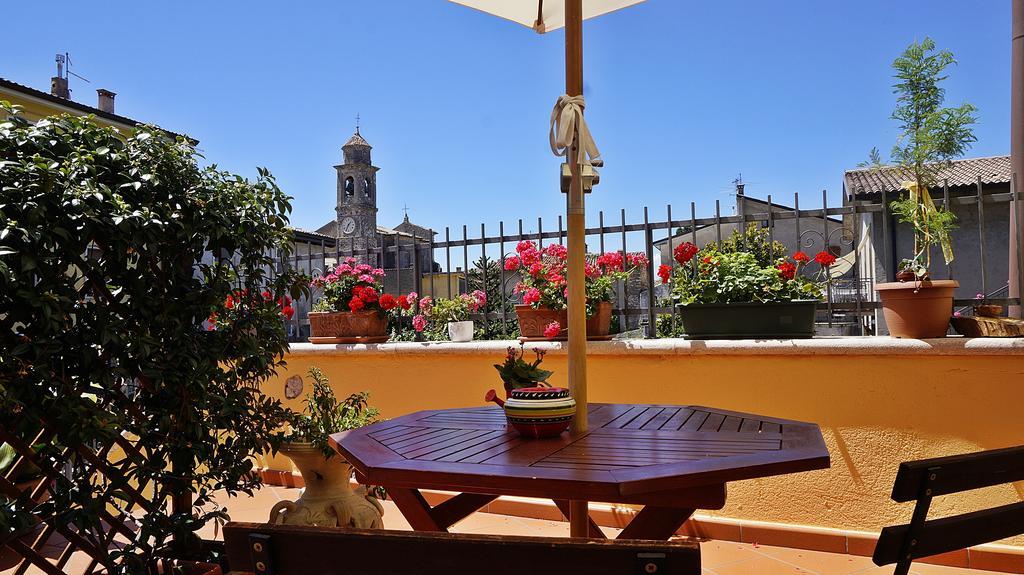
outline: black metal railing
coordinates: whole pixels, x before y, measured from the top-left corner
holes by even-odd
[[[666,303],[667,290],[655,281],[656,268],[662,263],[677,265],[671,258],[672,250],[684,240],[699,245],[726,240],[733,229],[756,223],[768,229],[770,240],[783,242],[788,249],[829,250],[841,256],[819,307],[819,321],[850,326],[850,335],[872,335],[878,303],[872,286],[877,282],[890,280],[895,277],[897,257],[910,255],[905,243],[912,233],[908,225],[897,223],[888,205],[898,194],[885,192],[866,200],[851,199],[841,206],[829,207],[827,193],[821,192],[821,207],[801,209],[800,195],[794,193],[791,206],[775,204],[771,195],[764,201],[737,194],[738,214],[722,215],[721,201],[715,200],[713,217],[697,217],[698,205],[690,201],[687,217],[680,219],[669,204],[660,220],[646,207],[631,220],[622,208],[615,223],[609,223],[603,211],[595,213],[597,226],[587,228],[588,252],[645,252],[652,264],[618,288],[614,312],[620,332],[640,329],[646,337],[656,337],[657,316],[674,314],[674,308]],[[420,238],[413,234],[379,235],[371,248],[346,250],[330,238],[297,242],[292,255],[275,263],[317,275],[348,256],[375,263],[395,262],[393,267],[387,266],[387,291],[446,297],[472,290],[496,278],[502,302],[474,318],[485,323],[500,322],[503,331],[514,322],[514,279],[503,265],[519,241],[530,240],[542,244],[568,241],[561,215],[551,228],[538,216],[535,230],[526,229],[521,218],[510,230],[500,221],[495,232],[481,222],[478,235],[469,233],[470,226],[446,227],[435,235]],[[963,307],[979,303],[971,291],[988,295],[983,302],[1019,306],[1020,297],[993,297],[1005,292],[988,288],[1007,284],[1010,272],[1009,241],[1015,234],[1018,247],[1024,245],[1024,194],[1010,192],[1015,183],[984,185],[980,176],[971,194],[962,187],[951,190],[947,182],[935,204],[948,207],[958,214],[959,229],[955,232],[954,242],[962,241],[956,261],[947,267],[940,260],[933,268],[933,277],[959,279],[962,284],[953,305]],[[301,302],[288,328],[301,339],[310,302]],[[998,231],[1012,209],[1017,211],[1017,230]],[[1016,250],[1018,285],[1024,285],[1024,253]],[[969,246],[975,234],[977,246]],[[1003,253],[1002,262],[992,256]]]

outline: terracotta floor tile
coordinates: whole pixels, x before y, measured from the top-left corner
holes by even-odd
[[[710,575],[891,575],[894,566],[878,567],[873,565],[867,557],[716,540],[701,542],[702,574]],[[567,522],[524,518],[488,513],[475,513],[453,527],[453,532],[562,537],[569,535]],[[262,490],[252,497],[246,496],[231,498],[222,495],[216,502],[227,507],[234,521],[265,522],[270,509],[277,501],[298,499],[300,492],[298,488],[270,487]],[[991,575],[995,572],[916,563],[910,572],[915,575]],[[387,529],[410,530],[409,525],[392,501],[384,501],[384,522]],[[69,572],[80,571],[88,562],[88,556],[78,552],[72,559]],[[212,539],[215,528],[211,524],[199,533],[203,536]],[[609,537],[615,537],[621,531],[611,528],[602,528]],[[28,573],[42,573],[37,569],[29,569]],[[222,533],[217,529],[217,539],[222,539]]]
[[[801,567],[811,572],[826,574],[846,574],[874,567],[874,565],[869,558],[859,556],[808,550],[786,548],[769,546],[759,546],[754,551]]]
[[[701,549],[701,560],[702,566],[712,569],[722,566],[750,560],[756,558],[751,545],[727,541],[705,541],[700,543]]]
[[[711,567],[707,569],[717,575],[817,575],[796,565],[786,563],[764,555],[747,560],[716,567]]]
[[[994,572],[987,571],[975,570],[965,568],[934,565],[918,563],[914,563],[910,571],[917,575],[980,575]]]
[[[912,567],[910,573],[912,575],[995,575],[995,572],[934,565],[920,564],[915,563]],[[892,575],[894,569],[894,565],[880,567],[874,566],[863,570],[854,572],[848,575]]]

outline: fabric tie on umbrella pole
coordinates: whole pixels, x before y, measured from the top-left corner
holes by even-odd
[[[587,125],[584,116],[585,101],[583,95],[573,96],[565,94],[559,96],[551,115],[549,139],[552,152],[557,156],[566,156],[568,161],[569,150],[575,141],[579,142],[578,151],[576,161],[577,165],[591,165],[599,167],[603,165],[599,151]]]

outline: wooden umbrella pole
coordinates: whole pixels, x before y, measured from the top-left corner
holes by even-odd
[[[567,198],[568,240],[568,356],[569,386],[577,405],[571,432],[575,434],[585,433],[588,428],[587,415],[588,411],[586,373],[585,260],[585,211],[583,185],[577,158],[579,142],[577,137],[566,156],[571,174],[571,184]],[[566,93],[570,96],[582,95],[583,83],[582,60],[582,0],[565,0],[566,84]],[[589,533],[588,501],[570,501],[570,536],[575,537],[587,537]]]

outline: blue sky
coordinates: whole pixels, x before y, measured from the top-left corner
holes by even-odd
[[[0,77],[48,90],[55,52],[71,52],[76,72],[92,80],[89,85],[72,77],[73,99],[94,105],[96,87],[116,91],[118,113],[195,136],[209,161],[251,177],[257,166],[267,166],[295,199],[292,222],[311,229],[334,217],[335,171],[342,143],[351,135],[357,112],[378,167],[379,224],[392,226],[401,221],[404,204],[415,222],[435,229],[507,225],[522,217],[530,230],[541,215],[550,230],[565,202],[557,187],[558,161],[548,151],[547,130],[551,106],[564,88],[562,31],[540,36],[523,27],[440,0],[177,2],[18,2],[4,7],[6,25],[0,39]],[[599,209],[617,219],[620,207],[636,222],[647,205],[661,219],[669,202],[679,217],[696,201],[699,215],[713,214],[715,199],[731,214],[731,181],[742,173],[750,194],[788,203],[799,190],[802,207],[820,204],[821,189],[828,189],[830,205],[840,202],[842,172],[863,160],[874,144],[886,152],[895,140],[890,63],[908,43],[929,35],[960,60],[946,85],[950,105],[968,101],[979,107],[978,141],[969,155],[1005,155],[1009,148],[1009,0],[860,0],[856,2],[719,0],[650,0],[644,4],[585,23],[585,78],[588,120],[606,161],[601,184],[587,201],[592,223]]]

